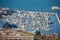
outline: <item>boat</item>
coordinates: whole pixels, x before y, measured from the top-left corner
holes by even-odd
[[[55,22],[48,22],[48,24],[53,24]]]

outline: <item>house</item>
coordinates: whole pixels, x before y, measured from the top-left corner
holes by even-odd
[[[0,29],[0,40],[34,40],[34,34],[32,33],[27,32],[19,30],[13,30],[9,28],[7,29]]]

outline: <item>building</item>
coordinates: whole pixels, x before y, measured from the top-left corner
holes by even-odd
[[[10,29],[0,29],[0,40],[34,40],[34,34],[32,33],[25,32],[25,31],[13,30],[9,28]]]
[[[44,40],[59,40],[58,36],[54,34],[52,35],[43,35],[42,38]]]

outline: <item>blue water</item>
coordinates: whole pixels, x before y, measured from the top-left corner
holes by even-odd
[[[26,10],[37,11],[52,11],[51,8],[53,5],[59,6],[60,8],[60,0],[0,0],[0,7],[8,7],[12,9],[17,9]],[[37,10],[35,10],[35,9],[36,9]]]
[[[59,19],[60,17],[60,10],[53,11],[51,8],[53,5],[59,6],[60,8],[60,0],[0,0],[0,7],[8,7],[12,9],[27,10],[28,11],[43,11],[50,12],[54,12],[58,13]]]
[[[47,12],[55,12],[59,14],[57,15],[60,15],[60,10],[53,11],[51,8],[53,5],[59,6],[60,8],[60,0],[0,0],[0,7],[6,7],[10,8],[14,10],[15,9],[21,10],[32,11],[40,11],[44,12],[42,11]],[[53,20],[55,22],[54,25],[55,26],[57,27],[57,31],[60,35],[59,29],[60,31],[60,25],[56,19],[57,18],[52,17],[54,18],[50,20]],[[60,16],[59,16],[59,17],[60,17]]]

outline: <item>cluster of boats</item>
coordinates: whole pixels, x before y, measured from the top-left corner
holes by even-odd
[[[12,30],[7,30],[3,32],[1,31],[0,30],[0,34],[4,35],[2,34],[6,35],[7,34],[8,35],[13,34],[14,35],[18,35],[16,36],[20,35],[19,31],[17,34],[17,31],[13,31],[15,30],[19,30],[26,31],[23,33],[27,32],[32,33],[36,33],[34,32],[38,30],[41,31],[45,31],[46,33],[51,30],[53,29],[50,27],[49,26],[55,22],[48,21],[50,20],[50,14],[52,13],[46,12],[35,12],[31,11],[33,12],[29,11],[25,11],[17,10],[12,10],[9,8],[0,8],[0,29],[5,30],[2,28],[9,28],[14,29]],[[45,36],[44,38],[44,40],[46,40]],[[48,37],[52,37],[50,36],[48,35]],[[46,38],[47,36],[45,34]],[[14,34],[14,33],[15,33],[16,34]],[[43,36],[44,36],[44,35],[43,34]]]
[[[4,26],[3,27],[7,24],[7,26],[12,27],[10,28],[14,29],[16,28],[13,28],[13,26],[17,28],[16,29],[21,30],[28,31],[26,32],[30,31],[28,32],[33,32],[40,29],[42,30],[52,29],[48,27],[49,24],[53,24],[55,22],[49,22],[49,13],[47,12],[35,12],[31,11],[33,12],[29,11],[24,11],[16,10],[12,10],[9,8],[0,8],[0,16],[1,14],[0,19],[4,19],[5,20],[0,20],[0,22],[5,21],[6,22]],[[46,28],[47,29],[45,29],[45,28]]]

